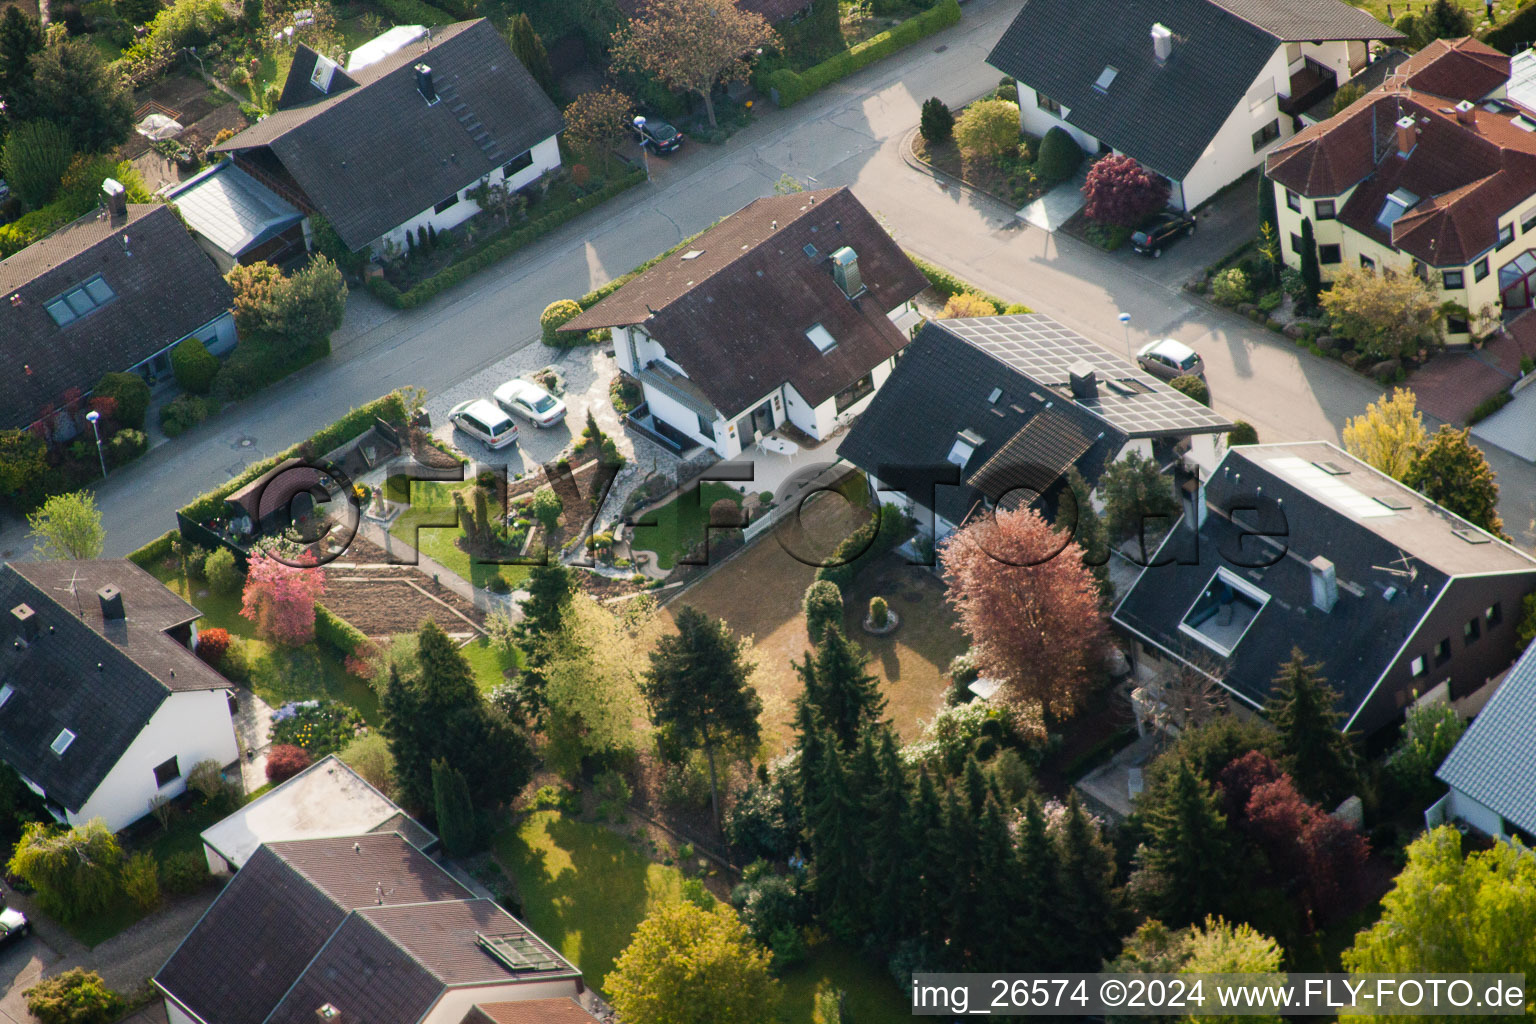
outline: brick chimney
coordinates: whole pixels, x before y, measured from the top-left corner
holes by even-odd
[[[1414,117],[1407,115],[1395,121],[1397,147],[1400,154],[1406,156],[1410,153],[1417,143],[1417,123]]]
[[[438,102],[438,98],[433,81],[432,70],[428,64],[418,63],[415,67],[417,89],[430,106]]]
[[[1071,394],[1078,399],[1096,399],[1098,391],[1098,386],[1095,372],[1091,363],[1086,360],[1080,360],[1069,367],[1069,382]]]
[[[101,608],[104,621],[121,620],[125,618],[125,612],[122,596],[119,588],[114,585],[108,584],[100,588],[97,593]]]
[[[116,225],[125,222],[127,217],[125,188],[121,183],[112,178],[105,178],[102,185],[102,191],[105,205],[109,213],[111,222]]]
[[[1471,101],[1463,100],[1457,104],[1455,109],[1457,121],[1464,125],[1471,125],[1475,124],[1475,106]]]
[[[11,611],[12,622],[16,638],[25,643],[32,643],[38,638],[39,628],[35,612],[29,605],[22,603],[14,607]]]

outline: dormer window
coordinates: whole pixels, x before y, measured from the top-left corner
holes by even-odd
[[[1419,201],[1419,197],[1406,189],[1399,188],[1393,191],[1386,199],[1375,223],[1383,229],[1390,231],[1393,224],[1404,213]]]
[[[947,461],[961,468],[965,467],[976,449],[983,443],[983,438],[968,430],[960,432],[947,457]]]
[[[99,274],[43,304],[56,324],[62,327],[86,315],[115,298],[115,293]]]
[[[77,736],[72,731],[66,728],[62,730],[52,742],[50,748],[55,755],[62,756],[72,743]]]
[[[826,353],[836,346],[836,340],[822,324],[818,322],[806,330],[806,336],[816,347],[819,352]]]

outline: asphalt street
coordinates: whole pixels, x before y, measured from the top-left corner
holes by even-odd
[[[765,109],[722,147],[694,145],[667,159],[651,158],[652,181],[565,226],[515,257],[408,312],[389,311],[364,293],[354,294],[330,356],[150,454],[105,482],[97,495],[108,525],[107,555],[121,555],[175,526],[172,510],[250,464],[304,438],[351,407],[408,383],[441,392],[538,341],[538,313],[554,298],[573,297],[618,275],[764,193],[786,172],[811,188],[848,184],[906,248],[1011,301],[1023,301],[1120,353],[1127,347],[1116,314],[1131,313],[1130,345],[1155,337],[1177,337],[1201,352],[1217,410],[1255,424],[1263,440],[1336,439],[1345,418],[1362,412],[1381,390],[1337,363],[1316,358],[1244,319],[1195,301],[1179,287],[1197,266],[1241,242],[1246,196],[1230,196],[1231,215],[1214,216],[1196,237],[1157,261],[1104,252],[1021,223],[998,204],[935,180],[909,167],[901,155],[924,98],[935,95],[956,106],[995,86],[1000,74],[985,64],[986,53],[1020,6],[1019,0],[970,0],[961,23],[786,110]],[[1536,467],[1496,448],[1487,452],[1503,487],[1502,509],[1508,531],[1526,548],[1536,543]],[[0,557],[29,556],[25,525],[12,518],[0,525]]]

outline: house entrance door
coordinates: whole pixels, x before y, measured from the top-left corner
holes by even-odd
[[[756,438],[760,438],[772,431],[774,426],[771,402],[765,402],[752,412],[753,427]]]

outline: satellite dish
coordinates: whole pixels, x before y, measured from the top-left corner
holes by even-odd
[[[1392,564],[1387,566],[1377,565],[1372,565],[1372,568],[1396,577],[1405,579],[1411,583],[1417,579],[1417,568],[1410,556],[1400,549],[1398,549],[1398,558],[1393,560]]]

